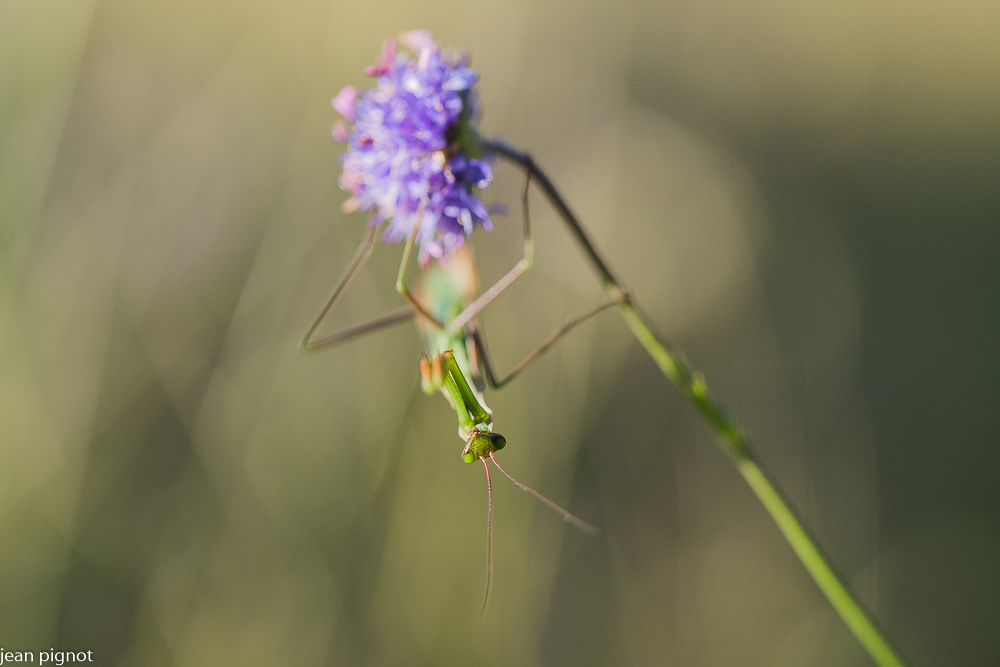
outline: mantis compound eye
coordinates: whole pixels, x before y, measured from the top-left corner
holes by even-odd
[[[493,451],[498,451],[504,448],[506,444],[506,440],[505,437],[497,433],[488,433],[484,435],[489,437]]]

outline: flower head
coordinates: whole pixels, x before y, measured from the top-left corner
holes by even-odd
[[[348,143],[340,185],[353,194],[343,205],[345,211],[373,210],[371,223],[374,227],[388,220],[382,239],[395,244],[415,231],[422,264],[433,258],[448,258],[477,225],[491,229],[490,210],[475,197],[473,189],[486,187],[493,178],[489,165],[477,158],[478,140],[472,124],[476,117],[476,96],[473,87],[478,78],[463,54],[440,50],[430,33],[420,30],[401,34],[401,41],[416,54],[397,53],[394,39],[387,38],[377,64],[364,70],[367,75],[377,77],[377,87],[362,93],[348,85],[333,99],[333,106],[351,126],[339,121],[333,126],[334,139]]]

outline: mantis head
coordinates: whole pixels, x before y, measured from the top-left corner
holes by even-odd
[[[486,431],[481,431],[474,429],[469,436],[468,443],[462,453],[462,460],[466,463],[472,463],[478,460],[488,458],[495,452],[505,447],[506,443],[505,437],[498,433]]]

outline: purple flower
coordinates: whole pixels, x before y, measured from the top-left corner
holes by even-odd
[[[477,225],[491,229],[490,210],[474,196],[473,188],[485,188],[493,178],[489,165],[478,159],[478,136],[473,125],[476,118],[476,95],[473,86],[478,78],[463,54],[440,50],[429,32],[420,30],[402,34],[400,40],[416,54],[397,53],[394,39],[388,38],[377,63],[364,72],[377,78],[377,88],[361,93],[348,85],[333,100],[334,107],[352,127],[339,120],[333,126],[333,138],[348,143],[340,185],[353,194],[343,205],[344,211],[373,210],[371,224],[375,226],[389,220],[381,239],[396,244],[416,229],[420,263],[449,257]]]

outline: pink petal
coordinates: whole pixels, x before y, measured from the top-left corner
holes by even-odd
[[[429,31],[423,30],[415,30],[406,32],[400,34],[400,41],[418,54],[418,68],[424,71],[427,67],[431,56],[437,52],[437,45],[433,37]]]
[[[394,61],[396,53],[396,41],[391,37],[387,37],[384,41],[382,51],[375,65],[364,69],[365,76],[375,77],[389,72]]]
[[[349,133],[343,121],[338,120],[333,123],[331,130],[333,138],[338,142],[345,143],[349,140]]]
[[[352,122],[356,120],[355,104],[358,98],[358,93],[357,89],[349,85],[343,87],[337,95],[332,101],[333,108],[344,116],[348,121]]]

